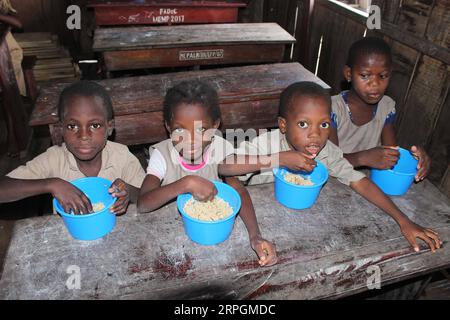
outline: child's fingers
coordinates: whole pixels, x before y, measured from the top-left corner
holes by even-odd
[[[408,241],[413,248],[415,252],[419,252],[420,250],[420,249],[416,241],[416,238],[413,236],[406,236],[407,241]]]
[[[124,190],[117,192],[117,190],[116,190],[112,192],[111,195],[113,197],[122,198],[120,197],[125,197],[127,195],[127,191]]]
[[[422,167],[422,168],[419,169],[415,177],[416,182],[418,182],[422,180],[426,177],[426,169]]]
[[[266,253],[266,261],[265,266],[271,266],[275,264],[276,264],[278,259],[276,254],[275,249],[273,246],[267,245],[267,247],[262,250]]]
[[[419,235],[419,238],[426,242],[429,247],[433,253],[436,251],[435,245],[433,241],[429,238],[427,234],[424,232],[423,234]]]
[[[121,204],[123,205],[120,205],[114,208],[111,208],[110,212],[114,214],[119,216],[126,212],[126,210],[127,206],[125,204]]]
[[[257,246],[257,253],[260,258],[259,262],[260,266],[271,266],[275,264],[276,264],[277,260],[276,252],[275,251],[275,247],[266,241],[264,241],[264,242]]]
[[[438,235],[433,232],[432,230],[430,231],[429,229],[425,229],[425,232],[429,238],[431,238],[434,242],[435,247],[438,249],[441,247],[441,243],[442,243]]]
[[[385,145],[381,146],[381,147],[388,150],[397,150],[397,151],[399,150],[399,146],[390,146]]]

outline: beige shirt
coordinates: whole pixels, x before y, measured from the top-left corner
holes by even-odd
[[[361,126],[358,126],[354,124],[351,118],[350,111],[344,99],[346,92],[344,92],[332,97],[332,116],[333,120],[337,125],[337,131],[339,143],[339,146],[344,153],[352,153],[370,149],[381,145],[381,134],[386,122],[391,122],[395,117],[395,101],[388,96],[384,96],[379,102],[373,119],[369,122]]]
[[[11,178],[22,179],[35,179],[60,178],[69,181],[79,178],[86,177],[78,168],[74,155],[68,151],[64,142],[61,146],[52,146],[45,152],[36,157],[32,160],[12,171],[7,176]],[[145,177],[145,173],[139,161],[129,150],[127,146],[114,142],[108,141],[102,152],[102,164],[98,177],[106,178],[112,182],[118,178],[122,179],[126,183],[135,187],[140,188]]]
[[[329,175],[335,177],[342,183],[348,185],[352,182],[358,181],[365,177],[363,173],[356,171],[353,167],[343,156],[342,150],[330,141],[327,141],[326,145],[319,153],[315,159],[319,161],[328,169]],[[279,129],[262,134],[255,138],[250,142],[242,142],[237,152],[238,154],[259,155],[266,155],[291,150],[287,142],[285,135],[281,133]],[[274,180],[273,174],[271,169],[266,169],[259,174],[255,175],[248,175],[244,178],[240,177],[241,181],[250,178],[249,185],[273,182]]]
[[[150,157],[151,159],[155,149],[158,151],[164,160],[164,164],[165,168],[162,170],[159,168],[153,168],[154,162],[150,159],[147,173],[153,174],[162,180],[162,185],[166,185],[175,182],[188,175],[195,175],[200,176],[206,179],[215,180],[220,180],[218,172],[218,164],[222,162],[227,156],[234,153],[234,149],[232,144],[221,137],[216,135],[211,143],[204,152],[204,163],[198,168],[190,168],[181,164],[181,158],[178,152],[174,147],[171,139],[165,140],[150,147]],[[154,174],[158,172],[161,174]]]

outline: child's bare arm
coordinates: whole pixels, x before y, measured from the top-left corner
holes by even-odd
[[[204,201],[212,200],[217,193],[217,191],[213,183],[201,177],[192,175],[186,176],[175,182],[162,186],[159,178],[153,175],[149,174],[145,178],[141,188],[138,203],[138,211],[143,213],[146,212],[150,212],[159,208],[182,193],[192,193],[197,200]]]
[[[315,168],[316,163],[313,158],[296,151],[286,151],[277,153],[269,155],[260,155],[256,156],[252,155],[231,155],[218,166],[219,174],[223,176],[235,176],[242,175],[259,171],[264,168],[272,168],[280,166],[286,167],[292,170],[303,170],[309,172]]]
[[[259,258],[259,264],[262,266],[269,266],[274,265],[277,261],[277,257],[275,247],[272,243],[262,238],[258,224],[252,201],[248,191],[239,180],[233,177],[225,177],[225,182],[234,188],[239,194],[241,198],[241,207],[239,215],[245,224],[249,237],[252,249],[256,252]]]
[[[51,193],[51,187],[52,180],[50,179],[25,180],[21,179],[15,179],[7,177],[0,178],[0,203],[11,202],[20,200],[29,197],[47,193]]]
[[[19,19],[14,16],[10,15],[7,15],[0,13],[0,23],[5,23],[15,28],[19,28],[20,29],[22,28],[22,24]]]
[[[414,249],[415,251],[419,251],[419,247],[416,241],[417,237],[425,241],[433,252],[440,247],[442,243],[436,232],[430,229],[424,228],[414,223],[402,212],[398,208],[389,197],[388,197],[372,182],[368,178],[364,178],[356,182],[351,182],[350,187],[391,216],[396,221],[405,237]]]
[[[388,169],[395,165],[398,160],[399,152],[393,147],[396,147],[395,132],[392,125],[388,124],[383,128],[381,140],[383,146],[373,148],[357,152],[344,154],[344,157],[356,168],[365,166],[380,169]],[[339,142],[336,128],[331,128],[330,133],[329,140],[339,147]]]
[[[58,178],[38,179],[32,180],[20,179],[16,179],[5,177],[0,180],[0,203],[5,202],[10,202],[19,200],[33,196],[49,193],[58,200],[65,211],[68,212],[72,209],[75,214],[92,212],[92,206],[89,200],[82,191],[77,188],[67,181]]]
[[[393,125],[394,124],[385,124],[381,133],[381,141],[382,145],[387,146],[397,146],[397,143],[395,129]]]

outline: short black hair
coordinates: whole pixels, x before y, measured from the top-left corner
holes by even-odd
[[[304,81],[302,82],[297,82],[290,85],[285,89],[282,92],[280,96],[279,115],[281,117],[286,118],[287,115],[292,107],[295,100],[300,97],[316,97],[323,98],[331,106],[331,97],[328,91],[324,88],[315,82]]]
[[[112,120],[114,116],[112,101],[108,92],[103,86],[93,81],[82,80],[74,83],[64,88],[60,95],[58,105],[58,114],[60,121],[63,121],[64,116],[66,107],[68,101],[75,96],[94,97],[99,97],[102,101],[102,106],[105,112],[108,121]]]
[[[350,48],[348,54],[346,65],[352,68],[356,62],[359,57],[363,56],[367,56],[373,54],[385,55],[389,60],[390,63],[392,60],[391,49],[389,45],[382,38],[372,37],[365,37],[353,43]]]
[[[188,81],[183,81],[177,84],[168,90],[165,96],[163,104],[163,113],[164,119],[168,124],[172,120],[174,108],[183,103],[188,104],[198,104],[206,108],[213,121],[219,120],[221,117],[221,113],[219,105],[219,100],[217,91],[212,87],[206,83],[199,80],[190,80]]]

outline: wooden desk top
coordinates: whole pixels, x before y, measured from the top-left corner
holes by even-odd
[[[94,39],[93,50],[102,52],[107,51],[115,51],[160,48],[187,47],[222,45],[253,44],[286,44],[295,43],[296,39],[276,23],[235,23],[231,24],[209,24],[147,27],[128,27],[106,28],[96,29]]]
[[[326,88],[330,87],[298,63],[273,64],[226,68],[207,70],[182,72],[145,76],[102,80],[97,82],[106,87],[110,94],[113,104],[115,116],[144,113],[163,110],[163,101],[166,91],[175,84],[185,80],[200,79],[212,85],[218,92],[221,106],[240,102],[248,102],[250,107],[251,101],[260,101],[272,99],[278,99],[282,90],[292,83],[298,81],[314,81]],[[68,83],[56,82],[42,88],[30,118],[30,126],[58,123],[57,110],[57,105],[60,93]]]
[[[150,7],[246,7],[246,4],[242,2],[206,1],[191,1],[193,0],[179,1],[147,0],[141,3],[136,1],[128,0],[117,1],[113,2],[106,0],[88,0],[87,7],[131,7],[135,6]]]
[[[138,215],[133,205],[127,214],[118,218],[116,228],[102,239],[91,241],[76,241],[71,238],[59,216],[47,216],[16,221],[0,284],[0,299],[209,299],[214,298],[245,299],[310,299],[342,297],[367,290],[368,266],[378,266],[381,270],[382,286],[450,266],[450,201],[427,181],[413,186],[404,197],[393,197],[394,202],[415,222],[436,229],[444,242],[443,248],[432,254],[421,241],[421,251],[415,254],[392,219],[350,189],[331,178],[322,190],[313,208],[301,211],[290,210],[277,203],[273,194],[273,184],[269,184],[249,187],[263,235],[276,244],[280,262],[275,266],[264,268],[258,266],[256,256],[250,247],[244,225],[238,217],[229,240],[215,246],[201,246],[190,241],[184,233],[182,221],[173,202],[153,213]],[[80,270],[80,290],[70,290],[65,285],[71,274],[67,273],[69,266],[78,266]]]

